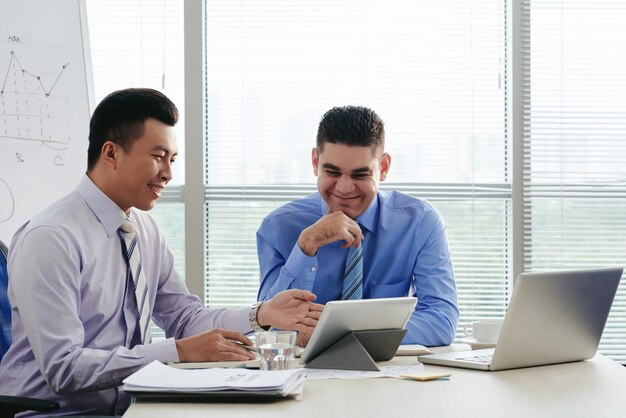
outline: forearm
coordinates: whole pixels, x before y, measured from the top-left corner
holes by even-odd
[[[427,346],[442,346],[449,345],[453,342],[458,321],[458,311],[452,307],[441,309],[428,308],[417,310],[412,314],[407,324],[407,333],[402,343],[405,344],[419,344]]]
[[[155,301],[153,316],[155,323],[165,331],[167,337],[172,337],[178,339],[193,336],[215,328],[220,328],[232,330],[244,333],[250,331],[248,317],[249,307],[238,309],[212,308],[205,308],[198,297],[189,293],[181,281],[176,280],[162,284]]]
[[[50,387],[55,392],[61,394],[70,394],[93,391],[119,386],[125,378],[137,370],[155,360],[165,363],[178,361],[175,344],[173,338],[148,345],[137,345],[132,350],[121,346],[110,350],[84,348],[76,349],[64,356],[57,357],[42,361],[44,376]]]
[[[459,313],[455,280],[447,238],[443,222],[436,212],[430,212],[434,217],[430,233],[425,239],[415,263],[413,274],[415,294],[418,298],[418,304],[407,325],[408,333],[404,340],[408,343],[416,343],[429,346],[450,345],[454,339],[459,317]]]
[[[303,253],[299,246],[295,244],[290,254],[286,259],[264,239],[258,236],[257,243],[259,255],[260,273],[260,286],[258,296],[258,300],[262,301],[269,300],[281,291],[295,288],[312,291],[315,279],[317,270],[317,256],[310,257]]]

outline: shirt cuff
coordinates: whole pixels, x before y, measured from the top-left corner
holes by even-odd
[[[312,256],[305,255],[301,249],[296,242],[284,266],[283,267],[290,276],[294,277],[294,283],[304,283],[310,285],[312,285],[314,281],[318,267],[318,260],[316,255]],[[303,288],[301,285],[297,288]]]
[[[165,340],[143,345],[144,356],[147,365],[153,361],[157,360],[162,363],[179,362],[179,358],[174,338],[170,338]]]
[[[247,335],[253,332],[250,324],[249,317],[251,309],[251,305],[243,308],[231,309],[227,319],[225,319],[224,328],[240,332],[245,335]]]

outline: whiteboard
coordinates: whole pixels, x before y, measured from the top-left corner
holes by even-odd
[[[8,244],[18,227],[50,204],[73,190],[87,167],[88,128],[93,92],[86,14],[84,0],[1,0],[0,5],[0,240]]]

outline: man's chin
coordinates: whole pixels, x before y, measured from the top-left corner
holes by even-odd
[[[142,211],[148,211],[154,208],[156,201],[149,201],[151,202],[139,203],[136,205],[134,207]]]
[[[341,206],[329,206],[329,213],[333,213],[339,211],[343,212],[345,214],[352,219],[355,219],[363,213],[364,211],[360,211],[358,210],[360,209],[356,208]]]
[[[345,209],[344,212],[347,216],[354,220],[361,215],[364,211],[353,210]]]

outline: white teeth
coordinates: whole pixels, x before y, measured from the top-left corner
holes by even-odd
[[[152,185],[148,185],[149,188],[156,194],[160,197],[161,195],[161,188],[156,187]]]

